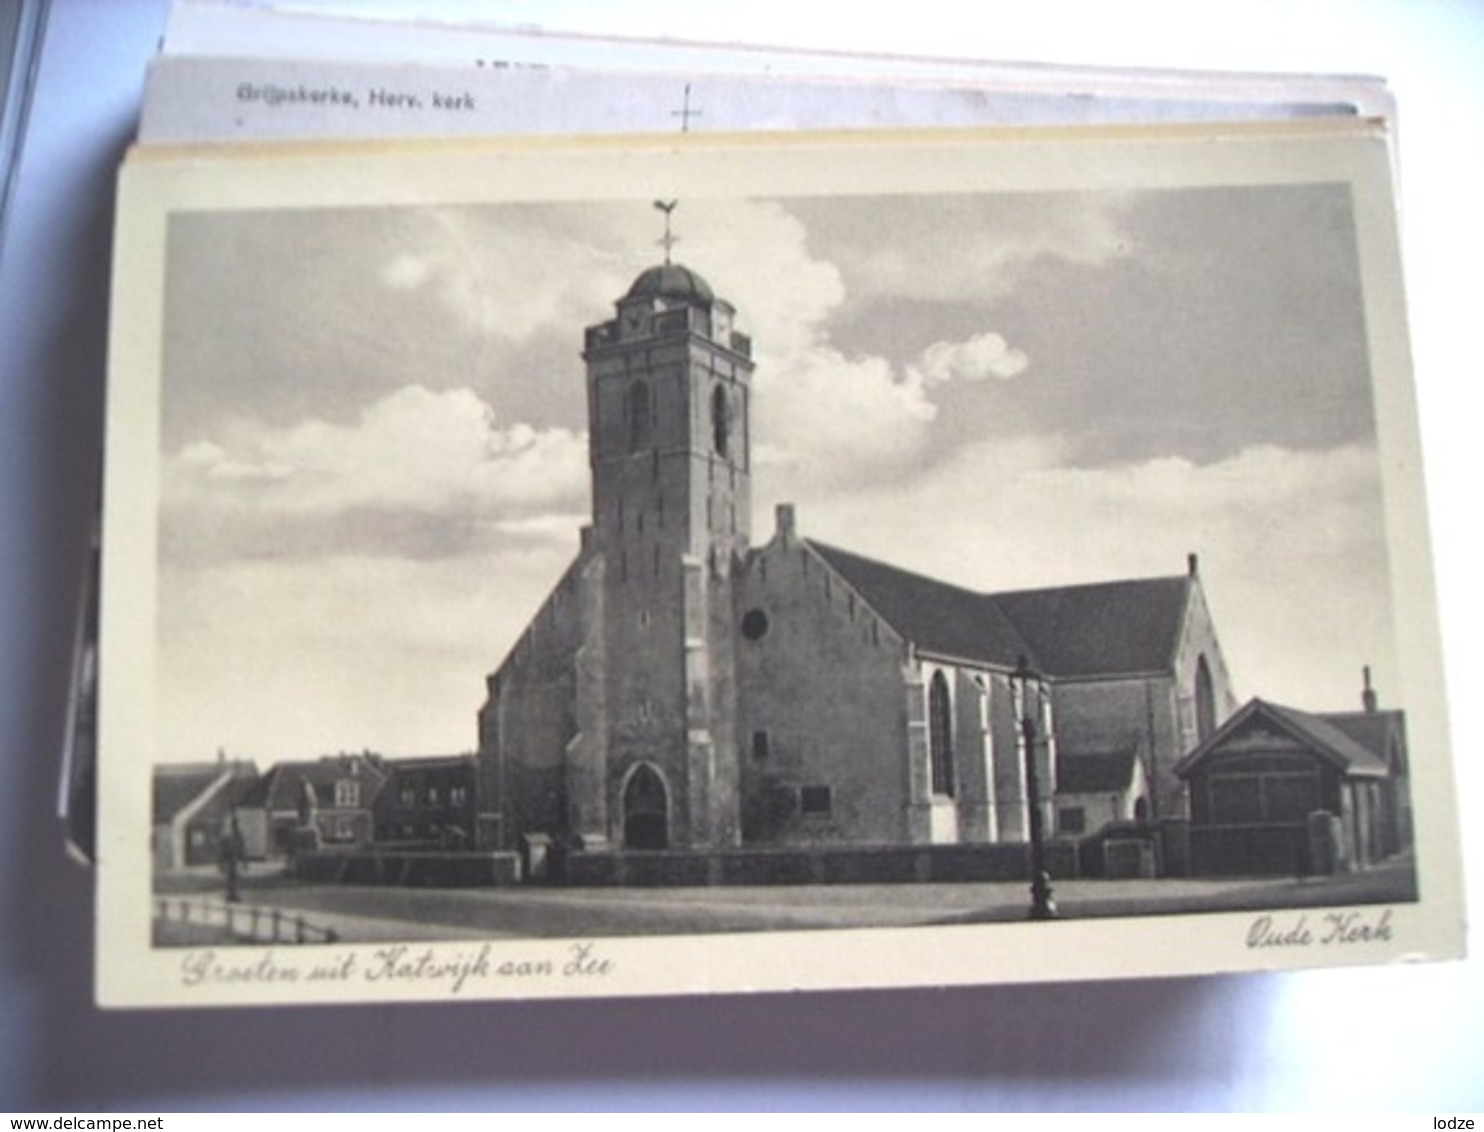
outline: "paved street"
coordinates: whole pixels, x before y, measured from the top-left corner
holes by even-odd
[[[530,888],[420,889],[348,886],[306,886],[265,874],[245,879],[243,901],[302,913],[315,925],[334,929],[341,940],[356,942],[478,938],[555,938],[903,926],[1020,920],[1025,917],[1028,900],[1026,884],[964,884],[565,889]],[[1054,885],[1060,915],[1075,918],[1397,902],[1413,899],[1416,892],[1409,861],[1353,875],[1331,878],[1164,879],[1151,881],[1062,880]],[[204,873],[169,879],[160,889],[221,897],[220,878]]]

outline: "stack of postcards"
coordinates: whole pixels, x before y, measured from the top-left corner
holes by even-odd
[[[99,1001],[114,1006],[674,994],[1150,976],[1455,957],[1464,939],[1457,827],[1397,240],[1391,100],[1375,79],[1108,71],[584,38],[468,27],[376,23],[189,4],[176,11],[119,186],[97,640],[81,672],[75,790],[97,789]]]

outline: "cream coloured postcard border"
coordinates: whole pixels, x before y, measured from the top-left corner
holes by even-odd
[[[1130,128],[614,138],[357,145],[190,147],[135,150],[122,171],[118,213],[107,422],[100,673],[97,999],[111,1007],[671,994],[961,984],[1166,975],[1447,958],[1461,955],[1464,919],[1451,759],[1413,759],[1412,781],[1419,901],[1390,907],[1390,939],[1349,948],[1249,946],[1252,913],[1210,913],[922,928],[439,943],[410,948],[430,955],[425,977],[377,977],[379,945],[217,948],[238,974],[219,980],[189,973],[201,950],[150,947],[150,797],[155,728],[161,390],[166,224],[176,212],[343,206],[610,200],[681,198],[1117,189],[1342,182],[1352,186],[1380,445],[1401,683],[1393,698],[1405,707],[1412,751],[1449,751],[1436,613],[1385,130],[1357,121],[1159,129]]]

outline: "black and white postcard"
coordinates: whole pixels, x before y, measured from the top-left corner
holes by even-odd
[[[1455,957],[1464,933],[1454,804],[1386,129],[1361,120],[1188,127],[918,132],[141,149],[122,171],[108,426],[99,705],[99,1001],[116,1006],[670,994],[1150,976]]]

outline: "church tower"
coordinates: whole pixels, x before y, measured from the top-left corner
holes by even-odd
[[[750,519],[749,397],[752,368],[750,340],[733,329],[734,307],[716,296],[701,275],[667,258],[641,273],[617,304],[614,318],[586,329],[585,340],[593,510],[588,550],[602,564],[584,648],[590,662],[579,674],[579,749],[572,752],[568,789],[574,825],[600,837],[592,818],[603,813],[608,838],[632,849],[721,847],[739,842],[733,577],[748,546]]]

